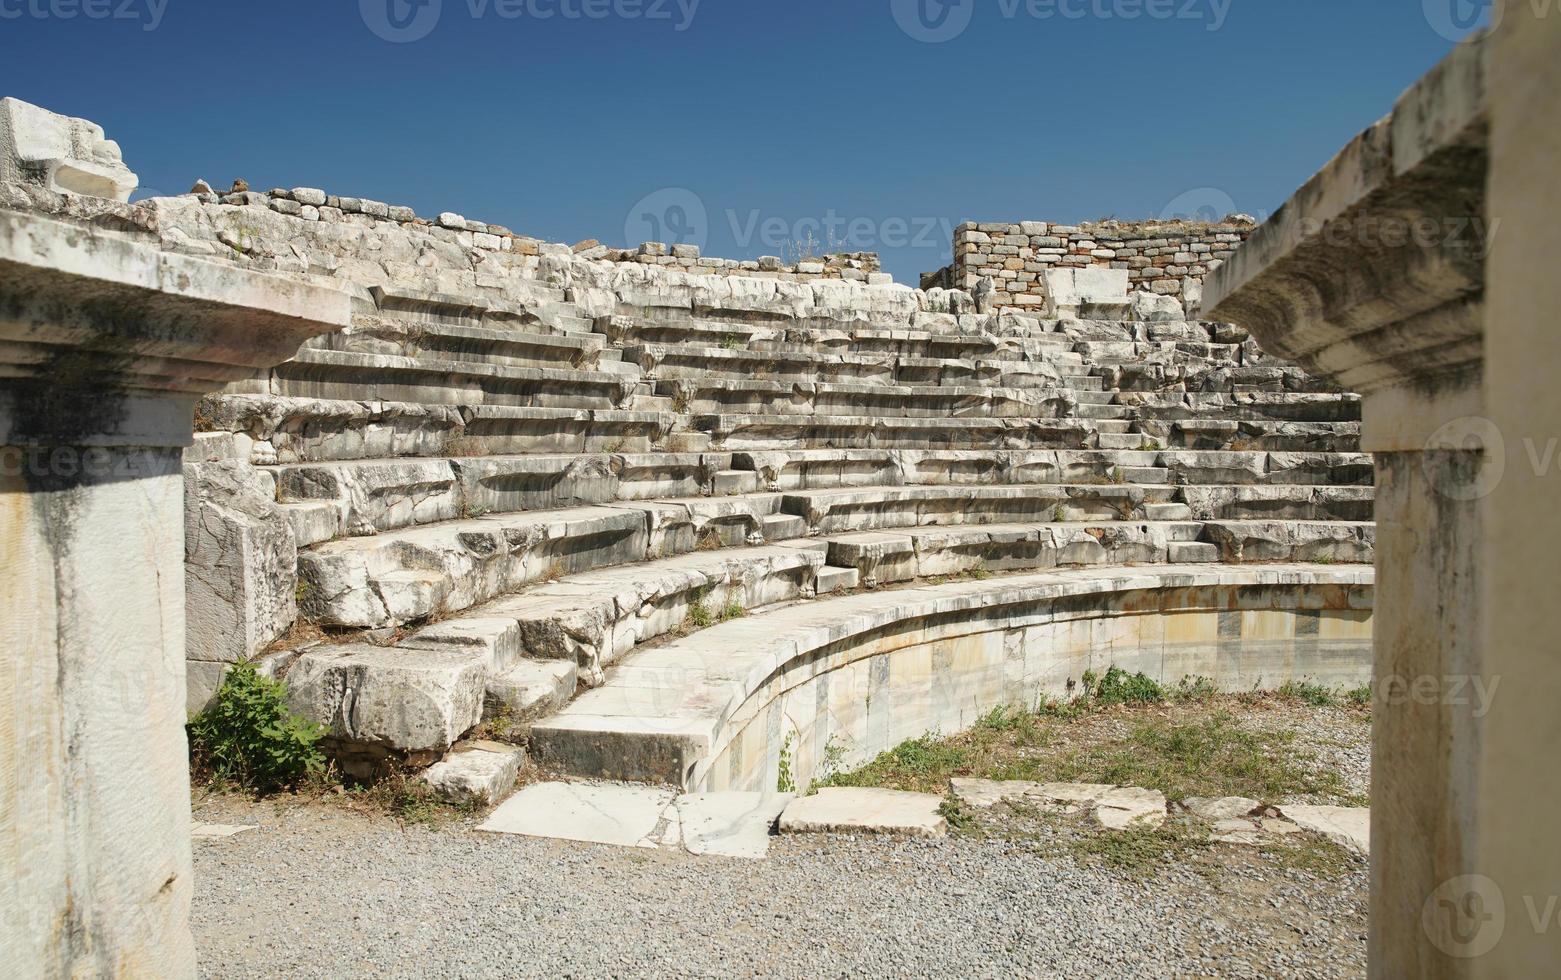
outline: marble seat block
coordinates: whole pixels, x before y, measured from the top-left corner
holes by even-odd
[[[435,615],[456,612],[529,583],[597,567],[645,560],[650,533],[643,513],[613,508],[580,508],[570,510],[476,518],[332,542],[304,551],[299,558],[303,613],[314,621],[334,626],[372,628],[401,625]]]

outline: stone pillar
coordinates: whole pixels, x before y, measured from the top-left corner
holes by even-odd
[[[1480,556],[1484,586],[1480,638],[1486,669],[1502,682],[1484,722],[1476,756],[1480,774],[1474,867],[1490,894],[1479,923],[1470,923],[1471,952],[1490,944],[1490,952],[1472,959],[1476,976],[1491,980],[1561,975],[1561,831],[1557,830],[1561,801],[1561,643],[1553,617],[1561,574],[1561,309],[1561,37],[1561,7],[1509,0],[1494,34],[1490,73],[1490,214],[1501,222],[1493,234],[1487,286],[1486,370],[1487,416],[1503,440],[1503,470],[1488,481]]]
[[[351,302],[344,293],[164,253],[152,243],[86,226],[0,210],[0,843],[0,963],[13,976],[194,976],[195,960],[188,920],[192,892],[185,706],[185,651],[182,447],[190,444],[193,406],[201,394],[287,359],[306,338],[347,324]]]
[[[1440,901],[1479,867],[1482,755],[1489,692],[1506,692],[1481,633],[1491,616],[1480,600],[1490,572],[1481,560],[1484,526],[1490,518],[1481,501],[1498,475],[1500,440],[1485,413],[1495,385],[1485,383],[1486,265],[1493,230],[1486,204],[1490,122],[1486,88],[1489,40],[1479,36],[1466,43],[1403,96],[1390,115],[1354,140],[1209,279],[1205,298],[1211,318],[1246,325],[1264,348],[1363,395],[1362,448],[1376,454],[1378,498],[1370,957],[1372,976],[1385,979],[1480,976],[1460,939],[1465,929]]]

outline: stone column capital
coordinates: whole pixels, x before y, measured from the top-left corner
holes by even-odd
[[[1487,218],[1486,187],[1489,117],[1486,92],[1487,39],[1479,34],[1465,43],[1403,95],[1390,114],[1360,135],[1304,186],[1207,280],[1204,299],[1208,317],[1247,327],[1267,352],[1297,361],[1310,372],[1368,396],[1387,389],[1412,388],[1424,399],[1477,386],[1482,349],[1485,264],[1495,225]]]
[[[292,356],[307,338],[349,325],[352,298],[343,291],[159,250],[156,244],[92,226],[0,210],[0,444],[182,446],[190,442],[190,411],[197,398],[232,381],[247,379]]]

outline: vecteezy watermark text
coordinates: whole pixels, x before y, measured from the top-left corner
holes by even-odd
[[[880,249],[925,248],[946,251],[954,236],[954,221],[942,216],[894,216],[879,218],[843,215],[830,208],[820,216],[790,217],[766,214],[760,209],[727,208],[717,212],[717,221],[724,221],[735,248],[747,252],[763,248],[780,254],[798,245],[816,244],[834,251],[868,251]],[[663,188],[641,198],[629,211],[624,228],[624,243],[660,242],[672,245],[694,245],[703,249],[709,246],[713,227],[711,209],[700,195],[687,188]]]
[[[166,13],[170,0],[0,0],[0,20],[58,20],[67,21],[80,19],[139,23],[144,32],[154,31],[160,26]]]
[[[1041,22],[1056,21],[1109,20],[1126,21],[1146,20],[1201,22],[1209,32],[1221,30],[1235,0],[996,0],[990,7],[982,6],[983,11],[993,10],[1003,19],[1013,21],[1022,18]],[[891,14],[903,33],[915,40],[927,43],[942,43],[960,37],[973,22],[979,0],[890,0]]]
[[[667,23],[677,32],[687,31],[692,25],[702,0],[459,0],[472,20],[530,21],[544,23],[557,20],[572,21],[603,21],[611,19]],[[393,43],[409,43],[427,38],[440,23],[447,0],[359,0],[360,13],[365,24],[376,36]]]

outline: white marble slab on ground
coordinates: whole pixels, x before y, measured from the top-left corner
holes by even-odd
[[[677,810],[681,818],[683,845],[690,854],[750,859],[761,859],[767,856],[772,828],[777,819],[794,798],[792,794],[771,794],[727,792],[681,796],[677,801]]]
[[[655,848],[664,843],[667,830],[663,821],[676,818],[675,795],[671,789],[636,785],[551,782],[527,786],[501,805],[478,830],[491,833],[518,835],[630,847]]]
[[[255,826],[243,825],[227,825],[196,822],[192,826],[192,838],[196,840],[217,840],[230,838],[246,832],[259,829]]]
[[[781,817],[780,828],[783,833],[882,833],[930,837],[946,835],[948,823],[941,813],[943,797],[881,789],[851,788],[821,789],[816,795],[796,800],[787,807]]]
[[[1321,834],[1359,855],[1368,855],[1370,847],[1370,810],[1366,808],[1352,808],[1321,806],[1286,805],[1279,808],[1281,816],[1305,830]]]

